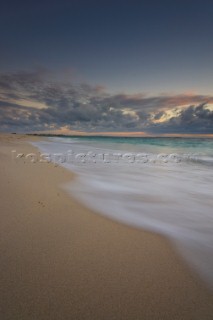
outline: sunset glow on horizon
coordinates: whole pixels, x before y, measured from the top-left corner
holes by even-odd
[[[116,134],[126,132],[131,136],[140,132],[144,135],[183,135],[204,134],[211,135],[213,131],[213,72],[211,67],[213,59],[213,42],[209,41],[213,35],[213,6],[211,2],[192,1],[193,3],[182,1],[171,2],[167,1],[150,3],[146,1],[133,3],[129,1],[70,1],[53,1],[45,0],[41,3],[25,0],[20,3],[13,2],[13,6],[3,3],[0,14],[2,47],[0,58],[0,131],[5,132],[63,132],[65,127],[68,132],[103,133],[112,132]]]

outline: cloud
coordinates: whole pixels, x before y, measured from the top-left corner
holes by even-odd
[[[191,134],[195,133],[202,134],[202,133],[209,134],[213,133],[213,111],[208,109],[205,103],[195,106],[190,106],[180,111],[178,116],[170,118],[169,120],[159,124],[150,125],[149,130],[160,133],[186,133]]]
[[[3,131],[12,131],[23,132],[59,130],[64,127],[74,130],[80,130],[90,132],[95,131],[104,132],[108,131],[112,132],[125,131],[133,132],[144,131],[151,133],[213,133],[213,120],[212,111],[208,108],[208,104],[213,102],[213,96],[189,94],[175,95],[162,95],[151,97],[141,94],[130,95],[126,94],[110,94],[105,91],[103,87],[99,86],[94,87],[84,83],[80,84],[59,81],[55,80],[47,70],[40,69],[33,72],[24,72],[0,74],[0,129]]]

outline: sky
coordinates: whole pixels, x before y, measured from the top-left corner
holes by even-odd
[[[55,132],[59,133],[80,132],[92,133],[99,132],[140,132],[145,135],[176,134],[213,134],[213,2],[209,0],[137,1],[66,0],[20,1],[2,0],[1,4],[0,17],[0,131],[31,132]]]

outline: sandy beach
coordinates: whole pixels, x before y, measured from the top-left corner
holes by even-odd
[[[0,270],[0,291],[1,299],[0,320],[25,320],[107,319],[135,319],[200,319],[204,320],[212,319],[213,311],[213,297],[212,293],[193,271],[186,264],[177,253],[170,242],[162,236],[141,230],[137,230],[107,219],[96,213],[86,208],[68,195],[60,186],[74,179],[74,175],[61,167],[45,163],[31,163],[22,158],[17,161],[12,159],[12,150],[22,153],[39,152],[28,143],[39,138],[20,135],[12,135],[2,134],[0,140],[0,172],[1,176],[0,193],[0,233],[1,237],[0,248],[1,255]]]

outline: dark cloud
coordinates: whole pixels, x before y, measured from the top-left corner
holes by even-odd
[[[190,106],[180,111],[179,115],[176,116],[163,123],[153,125],[150,125],[149,130],[152,131],[152,130],[159,133],[190,133],[188,134],[198,133],[202,134],[203,133],[209,134],[213,133],[213,112],[207,108],[205,104],[201,104],[197,106]]]
[[[50,74],[45,70],[41,69],[34,72],[24,72],[5,74],[0,75],[0,129],[3,131],[32,131],[57,130],[65,126],[73,130],[96,131],[143,131],[159,133],[213,133],[213,112],[206,107],[206,103],[213,103],[213,96],[193,95],[186,94],[169,96],[167,95],[161,95],[154,97],[148,97],[142,94],[134,95],[119,94],[115,95],[110,94],[104,91],[102,87],[94,87],[87,84],[76,84],[51,80]],[[157,121],[166,116],[166,111],[184,105],[189,106],[178,110],[176,116],[165,121]],[[25,106],[27,102],[29,106]]]

